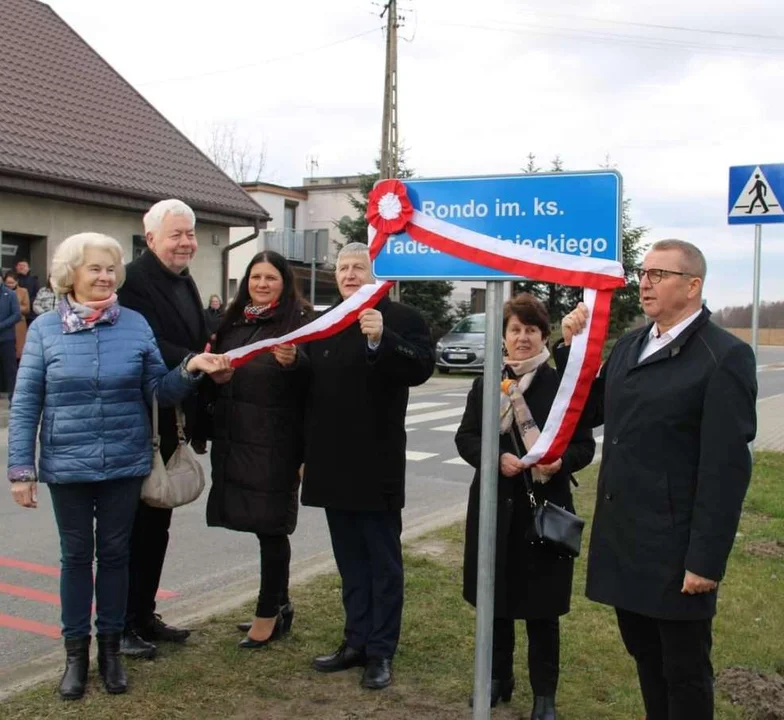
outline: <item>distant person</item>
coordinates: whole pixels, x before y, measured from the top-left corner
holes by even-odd
[[[5,274],[4,281],[6,287],[16,293],[22,317],[15,325],[15,352],[17,361],[21,358],[26,339],[28,326],[24,318],[30,314],[31,310],[30,299],[27,290],[19,284],[17,274],[13,271],[9,271]]]
[[[33,310],[37,316],[44,314],[44,313],[55,309],[56,305],[57,297],[51,285],[51,275],[49,275],[45,286],[39,289],[35,300],[33,303]]]
[[[8,288],[4,283],[0,283],[0,364],[2,368],[3,385],[10,404],[14,393],[17,370],[16,345],[16,325],[23,319],[16,292]]]
[[[32,275],[28,259],[22,258],[17,260],[15,267],[15,271],[18,277],[18,281],[20,286],[27,290],[31,306],[35,302],[39,288],[39,281],[37,276]],[[36,316],[35,312],[30,309],[25,318],[28,325],[34,320]]]
[[[212,338],[215,334],[223,321],[224,315],[224,309],[222,301],[219,295],[215,294],[210,296],[208,305],[205,311],[205,319],[208,335]]]

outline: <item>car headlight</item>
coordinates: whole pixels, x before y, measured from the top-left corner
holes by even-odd
[[[439,352],[443,351],[444,347],[442,343],[441,342],[437,342],[436,345],[436,350]]]
[[[483,351],[485,349],[485,345],[483,344],[479,344],[475,346],[477,350]]]

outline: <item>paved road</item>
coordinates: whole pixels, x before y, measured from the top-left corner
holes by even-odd
[[[9,493],[0,491],[0,682],[11,667],[60,649],[57,565],[59,561],[58,539],[47,490],[42,488],[37,511],[24,511],[14,506]],[[204,526],[206,494],[194,504],[175,511],[170,547],[162,580],[165,598],[158,604],[163,615],[170,617],[184,614],[209,598],[219,603],[257,590],[259,569],[258,546],[254,536]],[[429,383],[412,391],[407,418],[408,442],[407,507],[404,514],[404,525],[410,527],[442,511],[465,504],[472,471],[459,460],[453,443],[454,429],[461,418],[472,377],[433,378]],[[292,537],[293,571],[332,558],[323,510],[302,507],[297,531]],[[7,462],[7,447],[0,447],[0,468]]]
[[[0,686],[13,675],[14,666],[59,651],[58,542],[47,490],[41,489],[38,511],[24,511],[13,505],[9,492],[0,493]],[[160,609],[168,618],[192,614],[206,604],[231,603],[257,589],[259,560],[254,536],[204,526],[205,494],[198,502],[175,512],[170,549],[163,577],[164,598],[160,599]],[[412,390],[407,417],[408,441],[407,507],[403,524],[409,528],[465,503],[472,472],[457,456],[453,440],[472,377],[435,377],[424,386]],[[293,571],[303,573],[332,559],[323,511],[302,507],[298,529],[292,539]],[[760,398],[784,393],[784,348],[762,348],[760,354]],[[0,431],[0,468],[7,462],[6,431]],[[595,433],[601,442],[601,428]]]

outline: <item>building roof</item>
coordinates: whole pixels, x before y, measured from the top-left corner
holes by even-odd
[[[266,193],[283,196],[289,198],[299,200],[307,200],[308,196],[306,191],[301,190],[266,182],[249,182],[240,184],[248,193]]]
[[[133,210],[144,210],[157,200],[175,196],[192,206],[200,220],[229,225],[247,225],[268,220],[268,213],[169,122],[48,6],[36,0],[1,0],[0,5],[0,189]]]

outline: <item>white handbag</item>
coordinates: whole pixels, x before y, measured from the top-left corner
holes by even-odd
[[[153,467],[148,477],[144,480],[141,490],[141,500],[153,507],[170,509],[193,502],[201,495],[205,486],[204,472],[191,449],[188,447],[183,428],[183,413],[179,406],[175,408],[178,439],[178,446],[165,466],[160,451],[160,443],[157,393],[153,398],[152,425],[153,457]]]

